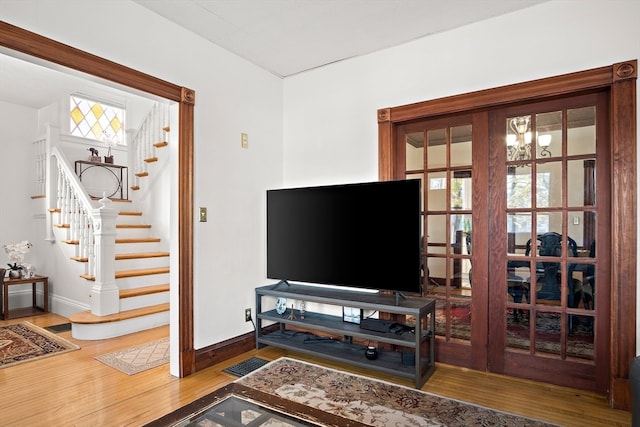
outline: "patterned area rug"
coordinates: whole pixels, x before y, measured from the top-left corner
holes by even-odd
[[[80,349],[78,346],[44,329],[25,321],[19,323],[2,326],[0,326],[0,368],[4,368],[18,364],[72,351]]]
[[[128,375],[132,375],[165,364],[169,362],[169,338],[164,338],[159,340],[103,355],[97,356],[96,359]]]
[[[503,426],[547,426],[548,424],[495,410],[450,399],[389,383],[351,374],[288,358],[282,358],[238,380],[239,383],[260,391],[270,391],[286,399],[338,415],[368,425],[381,427],[399,425],[460,426],[498,425]]]
[[[150,423],[147,427],[172,426],[201,426],[214,427],[221,426],[220,419],[222,403],[231,396],[249,401],[261,407],[294,418],[299,422],[276,425],[367,426],[456,426],[491,426],[548,427],[552,424],[456,400],[446,398],[390,383],[348,373],[289,358],[283,357],[237,380],[230,385]],[[247,413],[259,418],[264,411],[254,409],[252,411],[240,410],[238,416],[247,417]]]

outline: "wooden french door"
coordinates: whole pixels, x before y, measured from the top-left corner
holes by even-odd
[[[531,379],[605,392],[609,357],[605,343],[609,342],[609,290],[610,204],[608,186],[610,182],[607,97],[605,92],[463,115],[456,115],[401,125],[396,135],[397,165],[407,179],[418,178],[422,181],[423,201],[423,272],[422,295],[436,299],[436,352],[439,361]]]
[[[419,178],[422,183],[422,273],[422,295],[436,299],[436,334],[438,342],[436,346],[437,360],[484,370],[487,362],[487,312],[486,255],[487,227],[481,223],[486,220],[487,208],[486,198],[479,196],[487,193],[487,150],[480,141],[487,140],[486,132],[488,116],[485,112],[417,122],[400,126],[396,142],[398,165],[407,179]]]
[[[607,372],[609,365],[610,315],[610,185],[611,181],[608,94],[604,92],[502,109],[490,113],[489,165],[491,172],[488,183],[491,211],[488,224],[490,234],[488,284],[488,371],[603,392],[607,389]]]
[[[378,110],[379,148],[379,176],[381,180],[398,179],[422,174],[424,198],[424,295],[437,296],[430,286],[442,291],[438,301],[440,321],[436,345],[437,361],[522,376],[532,376],[554,383],[569,381],[571,386],[593,389],[606,394],[612,407],[629,410],[631,400],[628,383],[629,362],[636,355],[637,171],[637,112],[636,105],[637,59],[592,69],[526,82]],[[550,163],[560,163],[562,196],[549,207],[539,206],[537,188],[535,203],[531,208],[508,204],[506,179],[521,189],[518,155],[519,140],[508,137],[507,118],[526,118],[513,124],[515,128],[523,126],[529,115],[529,126],[539,124],[537,114],[559,112],[561,116],[560,144],[553,137],[545,149],[552,154],[545,162],[542,153],[548,137],[541,138],[542,148],[532,132],[535,151],[529,177],[537,183],[540,170],[551,177],[554,186],[560,179]],[[470,210],[450,207],[431,210],[427,189],[450,198],[451,190],[437,190],[437,184],[455,179],[455,168],[468,169],[470,164],[456,165],[457,149],[465,146],[464,142],[456,143],[452,127],[471,124],[471,158],[472,204]],[[428,155],[427,132],[444,129],[449,158],[440,171],[423,162],[422,169],[407,158],[421,151],[425,163]],[[444,227],[451,227],[456,214],[471,215],[471,243],[466,254],[446,246],[457,241],[452,229],[440,230],[428,220],[432,215],[444,217]],[[575,137],[590,126],[581,126],[574,120],[579,109],[595,105],[595,152],[576,152]],[[529,320],[529,340],[526,348],[516,348],[507,337],[508,316],[518,309],[518,317]],[[506,221],[526,212],[535,220],[529,254]],[[547,223],[548,233],[560,234],[560,247],[550,251],[538,238],[538,225]],[[456,260],[470,261],[469,288],[456,288]],[[593,320],[593,344],[578,342],[573,325],[588,325]],[[542,334],[551,329],[537,328],[537,313],[544,313],[561,331],[554,336]],[[446,307],[461,302],[468,305],[470,299],[470,323],[462,310],[448,312]],[[512,267],[519,268],[518,261],[529,265],[528,271],[515,270],[510,293],[508,280]],[[430,258],[439,259],[446,275],[429,268]],[[580,280],[580,299],[565,286]],[[446,232],[444,243],[431,239],[430,231]],[[443,173],[446,179],[436,179],[432,188],[427,173]],[[465,322],[471,330],[464,336],[454,322]],[[577,94],[594,97],[594,103],[582,103]],[[558,291],[550,292],[553,277],[560,286],[558,301]],[[553,376],[564,366],[568,367],[567,375]],[[581,371],[585,373],[585,380],[572,382]],[[582,183],[575,175],[575,170],[583,171]],[[560,217],[560,230],[550,221]],[[582,199],[575,189],[581,185],[583,189]],[[507,161],[508,150],[517,157]],[[580,236],[572,231],[583,226]],[[547,271],[544,262],[556,268]],[[588,352],[593,347],[593,356],[584,357]],[[538,262],[542,271],[538,282]],[[546,291],[538,295],[538,285]],[[589,301],[589,285],[594,293]],[[594,220],[593,228],[584,226]]]

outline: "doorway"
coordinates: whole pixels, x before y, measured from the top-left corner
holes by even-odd
[[[606,392],[606,369],[609,365],[608,350],[601,344],[609,341],[609,257],[605,248],[610,247],[609,195],[608,186],[610,182],[607,93],[602,92],[491,110],[471,115],[452,115],[399,126],[396,144],[399,159],[404,159],[404,178],[418,178],[422,183],[423,231],[422,235],[423,295],[436,301],[436,320],[437,352],[439,360],[488,371],[602,392]]]
[[[176,352],[178,361],[177,372],[180,377],[185,377],[196,371],[196,358],[194,346],[193,315],[193,170],[195,92],[188,88],[176,85],[36,34],[7,23],[0,20],[0,46],[19,56],[25,55],[35,61],[42,61],[55,64],[99,78],[125,90],[140,91],[170,101],[178,103],[178,147],[177,160],[179,173],[177,209],[177,223],[179,271],[177,283],[179,307],[175,307],[178,314],[171,320],[176,322],[178,348]]]
[[[636,161],[634,117],[636,60],[582,72],[378,111],[381,179],[421,178],[423,185],[423,295],[437,300],[437,361],[607,393],[612,407],[623,407],[627,397],[628,362],[635,353],[635,190]]]

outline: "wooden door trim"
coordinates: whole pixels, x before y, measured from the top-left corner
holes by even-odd
[[[179,250],[178,293],[178,309],[179,371],[180,378],[195,372],[195,357],[193,333],[193,168],[195,92],[188,88],[173,84],[152,76],[72,47],[4,22],[0,20],[0,46],[15,52],[65,67],[178,103],[179,107],[178,166],[179,170],[178,197]]]
[[[636,216],[637,170],[636,146],[637,142],[637,110],[636,101],[637,60],[630,60],[608,66],[547,78],[401,106],[378,109],[379,149],[379,179],[384,180],[400,178],[394,156],[393,143],[396,139],[397,126],[412,120],[425,119],[440,115],[495,108],[522,102],[532,102],[552,97],[608,89],[611,112],[611,157],[612,161],[611,208],[612,243],[611,252],[611,295],[612,331],[610,339],[611,359],[609,374],[609,403],[613,408],[630,410],[631,404],[628,377],[630,364],[636,349],[636,273],[637,267],[636,240],[637,220]]]
[[[612,323],[611,352],[611,385],[610,400],[613,408],[631,409],[631,399],[628,380],[631,362],[636,354],[636,295],[637,245],[636,241],[637,219],[636,205],[637,201],[636,183],[637,179],[637,110],[636,99],[637,61],[613,65],[613,81],[611,87],[611,159],[612,163],[611,220],[612,225],[611,234],[612,258],[611,269],[612,297],[611,314]]]

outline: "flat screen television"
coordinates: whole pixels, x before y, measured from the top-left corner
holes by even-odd
[[[339,185],[268,190],[266,195],[267,211],[267,277],[285,282],[296,281],[319,284],[392,291],[418,293],[421,288],[420,247],[421,225],[420,181],[414,179]]]

